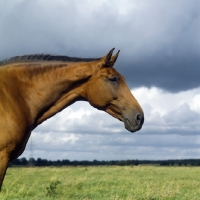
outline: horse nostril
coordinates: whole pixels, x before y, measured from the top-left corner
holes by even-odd
[[[136,121],[137,125],[142,125],[144,121],[144,117],[140,114],[139,113],[136,117]]]

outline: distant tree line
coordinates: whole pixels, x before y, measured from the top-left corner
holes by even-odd
[[[200,159],[191,159],[171,160],[118,160],[104,161],[100,161],[96,160],[90,161],[84,160],[86,161],[75,161],[77,160],[72,161],[65,159],[67,160],[61,160],[53,161],[45,159],[37,158],[38,159],[31,158],[27,160],[26,158],[19,158],[10,163],[10,166],[96,166],[111,165],[126,166],[133,165],[131,166],[146,165],[150,165],[169,166],[200,166]]]

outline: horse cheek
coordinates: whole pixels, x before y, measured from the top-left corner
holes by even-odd
[[[103,107],[104,107],[108,106],[111,101],[113,100],[114,96],[111,86],[107,84],[103,84],[103,85],[99,87],[99,92],[98,96],[100,101],[101,99],[101,103]]]
[[[98,84],[98,87],[94,87],[94,83],[93,85],[92,83],[88,89],[87,95],[87,99],[92,106],[96,108],[101,109],[103,108],[108,104],[109,100],[108,101],[109,97],[108,92],[106,90],[105,86],[101,84]]]

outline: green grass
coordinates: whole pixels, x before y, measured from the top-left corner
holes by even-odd
[[[61,167],[23,168],[9,168],[6,175],[0,197],[1,200],[12,200],[29,199],[33,200],[54,199],[67,199],[74,200],[78,199],[83,200],[120,200],[124,199],[129,200],[169,200],[173,199],[180,200],[200,200],[200,167],[154,167],[150,166],[132,167],[112,167],[108,166],[106,167]]]

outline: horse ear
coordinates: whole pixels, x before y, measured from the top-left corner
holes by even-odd
[[[113,63],[113,67],[118,57],[120,50],[118,50],[118,51],[115,55],[111,57],[111,62]]]
[[[119,52],[114,56],[112,56],[112,54],[115,48],[114,48],[110,50],[108,54],[107,54],[103,57],[100,59],[100,64],[99,68],[113,67],[112,66],[114,65],[113,60],[115,62],[117,58]]]

